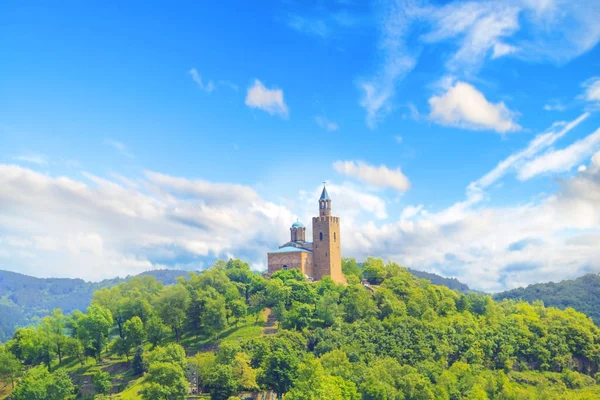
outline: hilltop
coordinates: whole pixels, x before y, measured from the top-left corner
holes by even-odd
[[[79,279],[57,278],[37,278],[13,272],[0,270],[0,343],[9,340],[17,326],[24,326],[36,323],[36,320],[47,315],[55,308],[60,308],[66,313],[70,313],[76,310],[84,311],[91,301],[94,291],[104,287],[109,288],[134,277],[130,276],[123,278],[116,278],[99,282],[89,282]],[[415,276],[427,279],[433,283],[443,285],[455,290],[465,293],[469,292],[468,286],[454,279],[443,278],[437,275],[414,270],[408,270]],[[147,271],[137,276],[152,276],[164,284],[174,284],[177,277],[187,277],[191,271],[170,269]]]

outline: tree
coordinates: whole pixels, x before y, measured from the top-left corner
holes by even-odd
[[[363,270],[362,275],[369,283],[378,285],[382,283],[385,279],[387,274],[384,264],[383,260],[378,258],[368,257],[366,261],[363,264]]]
[[[190,303],[190,296],[188,290],[181,285],[173,285],[165,288],[160,294],[156,300],[155,305],[159,315],[166,325],[170,326],[175,335],[176,341],[180,341],[180,336],[185,325],[187,309]]]
[[[187,364],[185,351],[181,345],[172,343],[163,347],[159,347],[147,353],[145,358],[145,362],[147,366],[151,366],[153,363],[162,362],[170,363],[179,367],[183,370]]]
[[[161,344],[169,335],[169,328],[163,324],[162,320],[157,316],[153,316],[149,318],[146,324],[146,328],[147,338],[150,343],[154,346]]]
[[[211,400],[226,400],[238,391],[239,384],[235,378],[233,367],[230,365],[217,364],[213,369],[207,379],[206,385],[211,395]]]
[[[38,366],[30,369],[24,376],[22,380],[17,385],[12,394],[13,400],[65,400],[75,398],[74,393],[74,386],[68,374],[63,369],[59,369],[51,373],[44,367]]]
[[[10,382],[14,389],[16,379],[18,379],[21,375],[23,368],[20,362],[15,355],[11,353],[5,349],[0,349],[0,381],[6,382]]]
[[[145,342],[146,338],[146,334],[143,323],[140,317],[135,316],[125,322],[123,327],[125,338],[128,343],[130,347],[136,347],[140,346]]]
[[[279,397],[290,389],[298,373],[299,360],[296,355],[284,349],[276,349],[267,355],[263,362],[262,369],[258,376],[258,383],[267,387],[276,392]]]
[[[242,318],[246,317],[248,308],[245,301],[241,299],[236,299],[238,300],[234,300],[228,304],[229,311],[229,315],[234,318],[236,324]]]
[[[183,369],[178,365],[167,362],[155,362],[150,365],[145,380],[147,383],[146,387],[141,391],[142,399],[147,400],[184,400],[188,390],[188,384]]]
[[[101,358],[101,354],[108,342],[108,337],[110,329],[113,323],[112,315],[110,311],[98,305],[92,304],[87,310],[85,315],[82,316],[79,322],[78,336],[86,348],[90,349],[92,353],[100,362]]]
[[[356,276],[360,278],[362,271],[361,269],[354,258],[343,258],[342,261],[342,271],[344,275],[349,276]]]
[[[104,395],[109,393],[111,388],[112,388],[112,384],[109,373],[102,371],[97,371],[92,377],[93,384],[94,390],[96,394],[102,394]]]

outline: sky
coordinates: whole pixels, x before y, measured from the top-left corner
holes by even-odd
[[[96,280],[161,268],[204,269],[220,258],[239,257],[258,270],[266,269],[267,253],[289,239],[289,226],[299,218],[311,236],[310,218],[318,213],[318,197],[325,181],[335,214],[341,218],[342,255],[360,260],[373,255],[416,269],[454,277],[478,290],[494,292],[538,282],[560,281],[600,270],[600,2],[589,1],[533,0],[428,2],[407,0],[387,1],[145,2],[5,1],[0,7],[0,268],[40,277],[73,277]]]

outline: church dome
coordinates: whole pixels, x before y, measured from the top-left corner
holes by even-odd
[[[291,226],[292,230],[294,228],[305,228],[303,224],[301,222],[297,221]]]

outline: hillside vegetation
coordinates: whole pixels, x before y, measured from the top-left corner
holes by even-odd
[[[64,313],[71,313],[76,310],[84,311],[90,304],[94,291],[104,287],[108,288],[130,279],[133,277],[111,279],[98,282],[87,282],[80,279],[50,278],[36,278],[17,273],[0,270],[0,343],[10,339],[17,327],[37,324],[40,318],[50,314],[53,309],[58,308],[62,309]],[[436,275],[413,270],[408,270],[413,274],[419,277],[431,280],[434,284],[440,284],[462,292],[468,292],[468,287],[454,279],[448,279]],[[155,270],[142,273],[138,276],[152,276],[164,284],[173,284],[178,277],[187,277],[190,271],[178,270]]]
[[[70,316],[57,309],[36,328],[20,328],[0,350],[0,388],[12,388],[13,400],[60,400],[78,398],[100,398],[110,393],[114,399],[185,399],[193,388],[216,400],[242,398],[260,392],[272,392],[286,400],[307,399],[337,400],[348,399],[591,399],[600,397],[600,387],[596,383],[600,354],[600,330],[586,316],[571,309],[546,308],[540,303],[505,300],[499,303],[477,293],[463,294],[412,276],[404,267],[370,258],[361,270],[345,267],[349,285],[335,285],[328,277],[318,282],[307,282],[298,270],[280,271],[267,280],[251,271],[248,264],[238,260],[218,261],[213,268],[166,286],[147,275],[96,291],[86,312],[74,311]],[[366,286],[355,282],[362,278],[371,282]]]
[[[567,280],[556,283],[551,282],[530,285],[525,288],[520,288],[496,294],[494,298],[498,300],[507,299],[519,299],[531,302],[539,300],[546,305],[563,309],[570,307],[584,313],[592,318],[598,326],[600,323],[600,275],[596,274],[588,274],[574,280]]]

